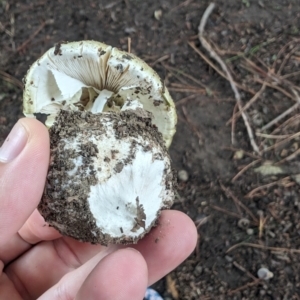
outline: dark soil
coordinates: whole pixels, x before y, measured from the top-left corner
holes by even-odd
[[[178,196],[173,208],[183,210],[195,221],[199,232],[199,242],[196,250],[181,266],[154,286],[166,299],[300,299],[300,220],[299,164],[297,158],[300,140],[297,135],[285,141],[284,137],[299,132],[299,108],[295,110],[266,130],[260,130],[273,119],[294,105],[299,98],[299,76],[295,72],[299,71],[300,57],[299,39],[300,35],[300,8],[298,0],[282,0],[264,1],[242,0],[216,1],[216,7],[208,20],[206,28],[206,38],[227,64],[240,88],[243,104],[247,103],[262,86],[265,80],[268,84],[247,112],[250,124],[256,134],[255,139],[261,150],[260,155],[253,152],[242,117],[238,118],[233,129],[235,140],[233,145],[231,139],[231,125],[225,125],[233,114],[236,102],[228,81],[222,77],[198,55],[188,42],[193,43],[209,59],[209,54],[200,44],[197,37],[199,22],[209,2],[192,0],[120,1],[59,1],[11,1],[0,1],[0,142],[2,142],[17,119],[22,116],[22,78],[30,65],[49,48],[58,42],[88,39],[94,39],[127,50],[129,36],[131,40],[131,51],[151,65],[164,79],[177,105],[179,121],[176,135],[170,150],[174,165],[180,172]],[[257,279],[257,271],[264,266],[274,273],[274,277],[266,281]],[[235,180],[231,180],[249,163],[253,163]],[[276,164],[280,171],[270,168]],[[269,74],[277,75],[276,79]]]

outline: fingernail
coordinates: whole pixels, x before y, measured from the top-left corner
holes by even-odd
[[[10,162],[16,158],[22,151],[24,148],[26,144],[28,139],[28,135],[26,129],[18,122],[13,128],[4,142],[0,149],[0,162],[6,163]]]

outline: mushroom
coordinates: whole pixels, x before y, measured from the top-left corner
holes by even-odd
[[[175,132],[176,118],[175,106],[166,88],[156,72],[136,56],[95,41],[83,41],[59,44],[49,50],[31,66],[25,78],[25,86],[23,98],[24,114],[28,117],[35,117],[44,122],[49,129],[50,137],[50,163],[44,192],[38,209],[48,223],[63,234],[82,241],[107,245],[113,243],[135,243],[147,233],[156,222],[161,210],[171,206],[174,199],[175,179],[167,149]]]

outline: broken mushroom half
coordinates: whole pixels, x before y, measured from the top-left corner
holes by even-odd
[[[49,128],[51,157],[44,193],[38,208],[46,221],[64,235],[70,236],[82,241],[106,245],[112,243],[135,243],[148,232],[155,223],[162,209],[172,206],[174,196],[175,180],[167,149],[175,132],[176,114],[174,104],[166,88],[156,72],[136,56],[96,41],[83,41],[58,44],[49,50],[31,66],[26,76],[23,103],[25,116],[38,118]]]

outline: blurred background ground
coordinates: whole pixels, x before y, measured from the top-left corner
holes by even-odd
[[[300,4],[298,0],[274,0],[270,1],[238,0],[216,1],[216,7],[207,20],[204,37],[227,65],[240,92],[243,105],[249,103],[245,114],[259,151],[254,151],[249,139],[244,119],[233,113],[238,111],[235,98],[227,78],[222,77],[219,66],[201,45],[198,38],[198,24],[209,2],[196,0],[162,0],[148,1],[134,0],[98,1],[88,0],[28,1],[0,0],[0,144],[18,118],[22,117],[22,79],[30,65],[49,48],[58,42],[88,39],[97,40],[127,50],[129,36],[131,40],[131,51],[146,61],[162,76],[176,103],[178,114],[177,132],[170,150],[174,166],[179,172],[179,186],[174,208],[184,211],[194,220],[199,232],[199,243],[194,253],[179,267],[154,286],[167,300],[176,299],[300,299],[300,210],[299,127],[300,21]],[[273,272],[273,278],[266,280],[258,278],[257,272],[262,266]]]

